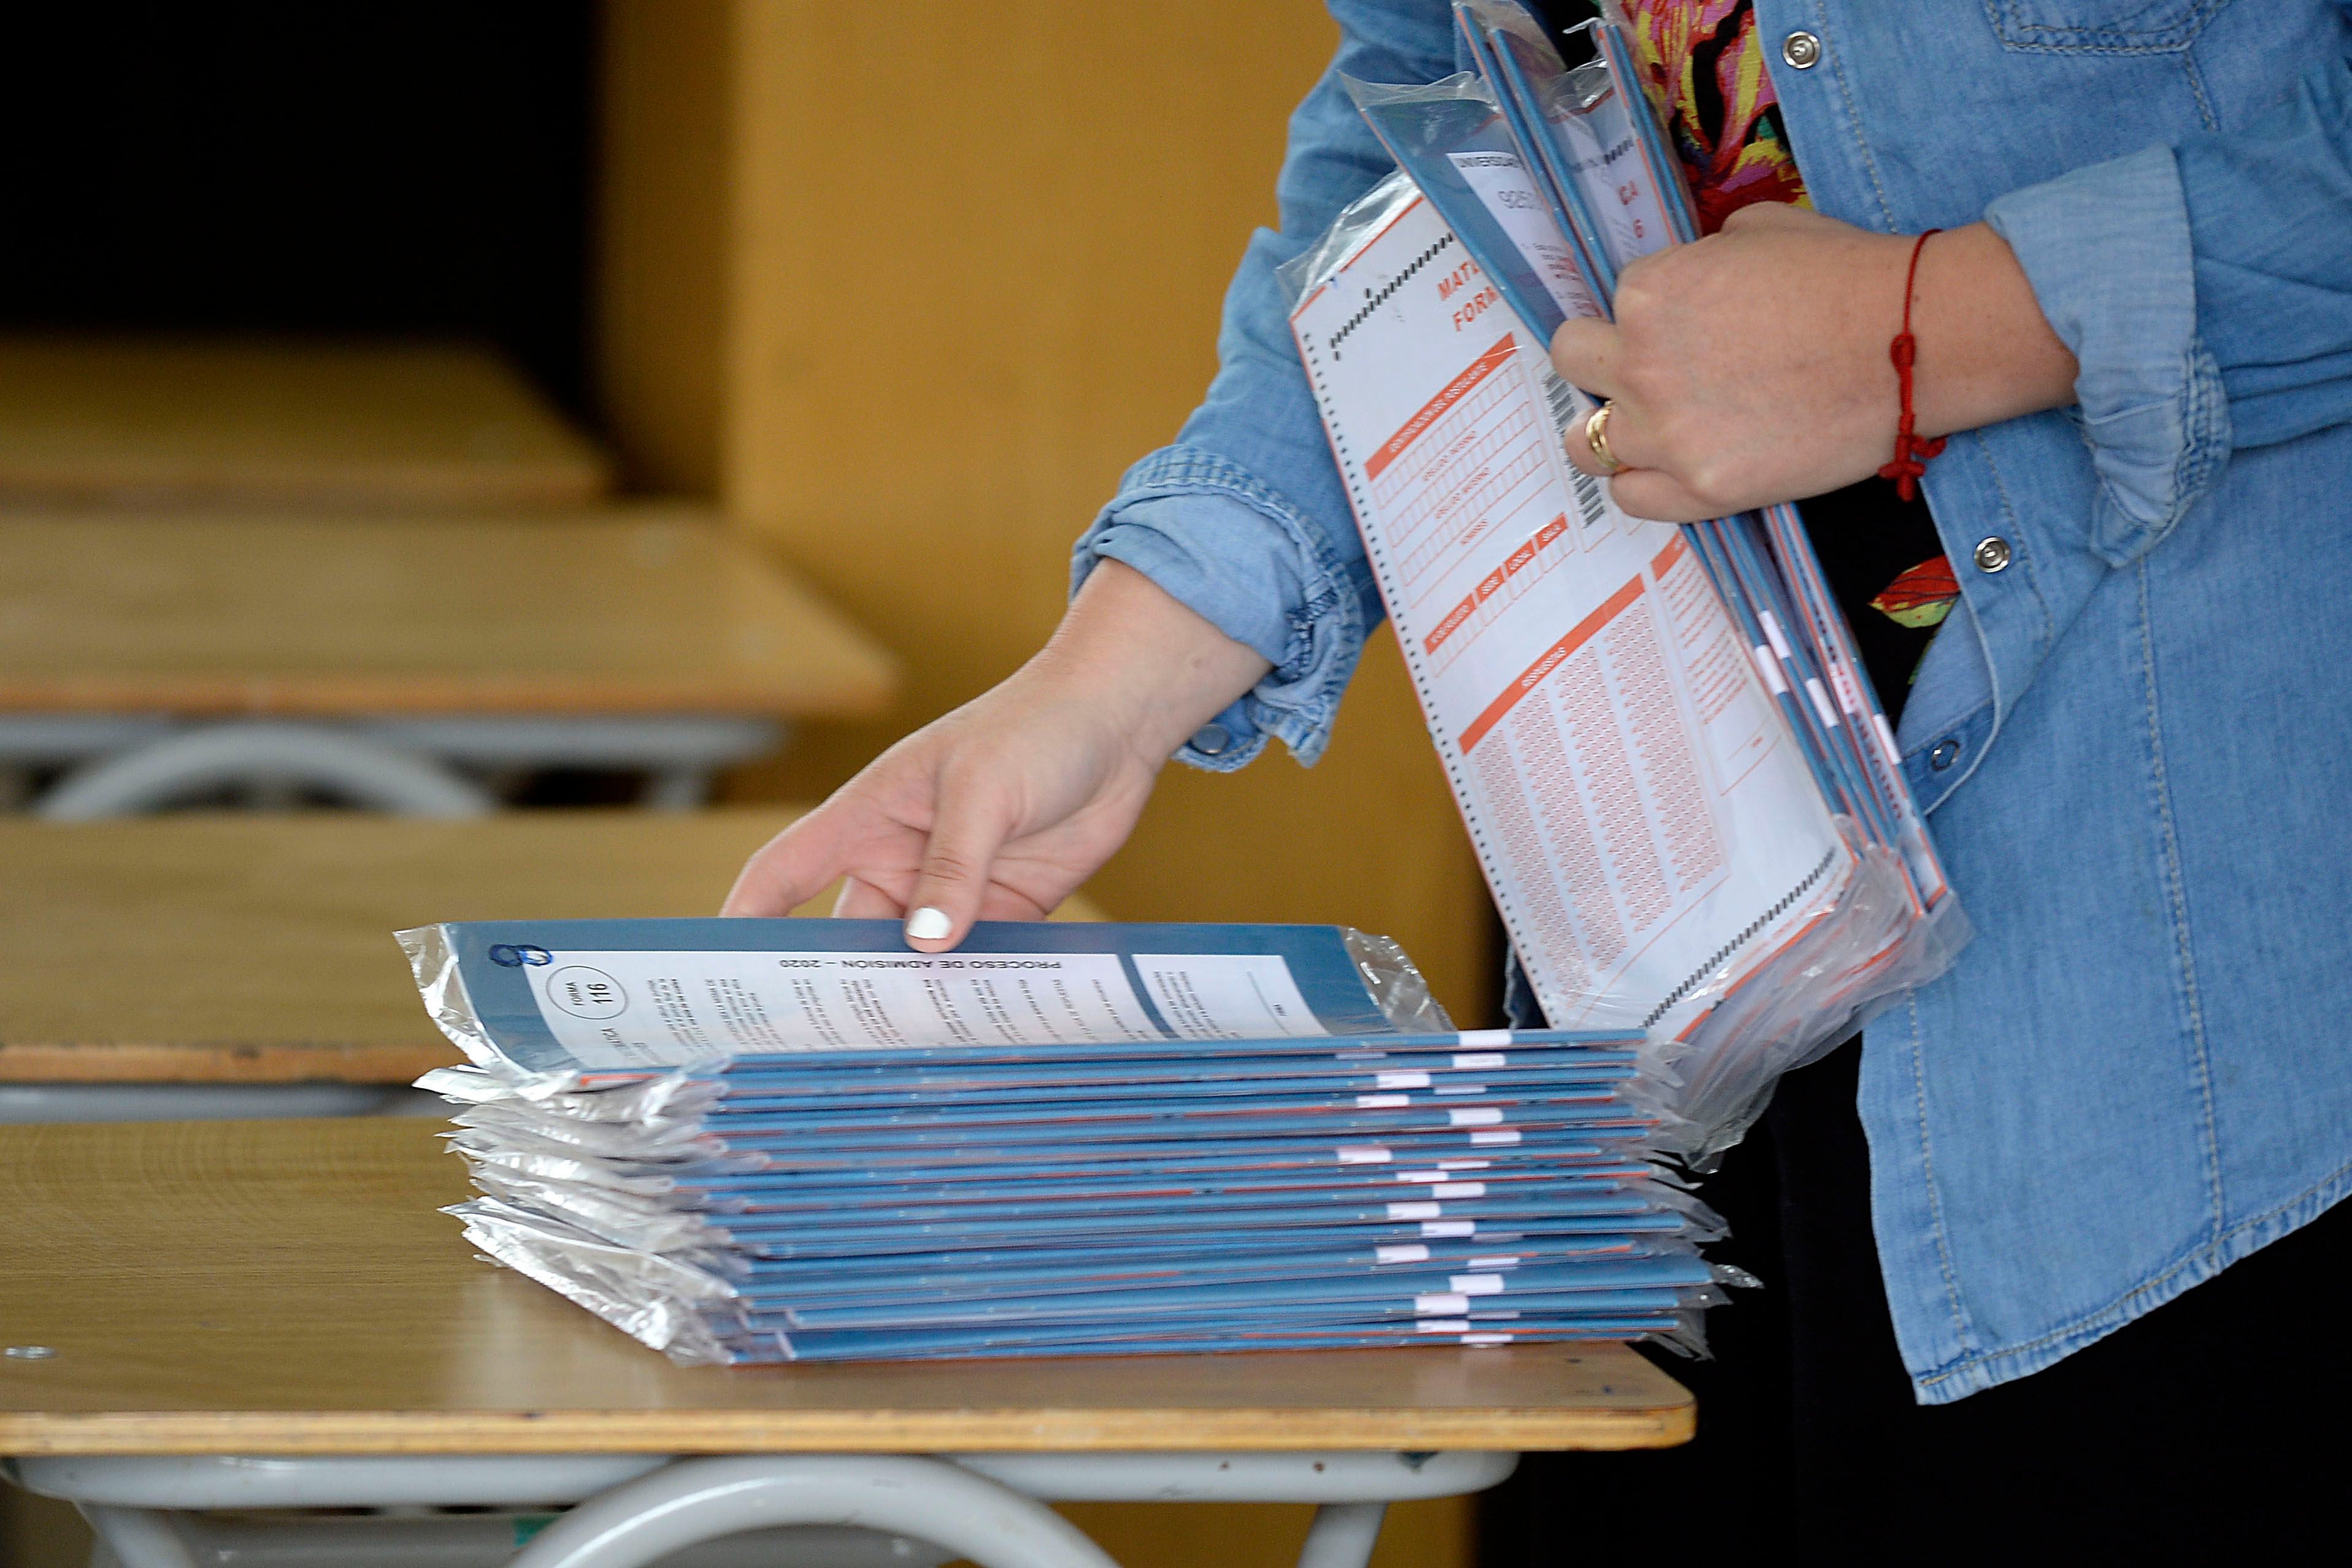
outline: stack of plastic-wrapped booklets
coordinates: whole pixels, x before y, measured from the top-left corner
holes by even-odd
[[[1454,1031],[1394,943],[1331,927],[982,923],[955,953],[914,953],[885,921],[658,920],[447,924],[401,933],[429,1010],[472,1061],[423,1080],[460,1105],[454,1140],[480,1195],[453,1209],[479,1249],[683,1362],[730,1363],[1653,1338],[1689,1350],[1727,1279],[1696,1250],[1719,1226],[1653,1154],[1665,1086],[1646,1080],[1637,1033]]]

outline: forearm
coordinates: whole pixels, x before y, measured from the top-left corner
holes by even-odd
[[[2028,277],[2006,241],[1984,222],[1930,237],[1922,252],[1912,308],[1918,353],[1915,376],[1918,431],[1930,437],[1996,424],[2074,403],[2077,362],[2045,318]],[[1890,363],[1886,373],[1887,407],[1893,409],[1895,377]],[[1905,238],[1900,247],[1906,268],[1912,239]],[[1899,313],[1901,284],[1898,277],[1894,292]]]
[[[1088,575],[1045,647],[1024,668],[1021,678],[1042,681],[1099,706],[1137,751],[1155,763],[1163,761],[1202,726],[1253,688],[1272,668],[1260,654],[1223,635],[1216,626],[1156,585],[1147,575],[1116,560],[1106,559]]]

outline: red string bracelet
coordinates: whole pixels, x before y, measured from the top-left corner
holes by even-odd
[[[1942,230],[1930,228],[1918,236],[1911,254],[1903,306],[1902,330],[1892,341],[1889,353],[1899,379],[1900,417],[1892,460],[1878,470],[1878,477],[1894,481],[1900,499],[1907,502],[1916,498],[1918,479],[1924,476],[1926,462],[1942,454],[1947,443],[1943,437],[1925,441],[1916,437],[1914,401],[1914,368],[1917,348],[1911,326],[1911,301],[1920,254],[1927,239]]]

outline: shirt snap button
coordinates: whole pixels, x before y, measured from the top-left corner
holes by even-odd
[[[1202,754],[1213,757],[1223,754],[1230,746],[1231,737],[1225,728],[1219,724],[1212,723],[1203,726],[1193,734],[1191,743],[1193,749]]]
[[[1996,574],[2005,569],[2012,561],[2012,550],[2009,542],[1998,535],[1981,540],[1971,552],[1974,563],[1986,574]]]
[[[1818,61],[1821,55],[1821,42],[1817,36],[1804,30],[1790,33],[1784,40],[1781,48],[1781,57],[1786,64],[1799,70],[1811,69]]]
[[[1957,759],[1960,750],[1960,743],[1957,737],[1948,737],[1937,742],[1930,752],[1928,760],[1930,767],[1937,771],[1947,771]]]

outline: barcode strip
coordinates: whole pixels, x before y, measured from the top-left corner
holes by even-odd
[[[1547,366],[1541,374],[1555,428],[1564,434],[1576,412],[1578,398],[1573,388]]]
[[[1589,528],[1605,527],[1607,522],[1599,480],[1579,470],[1570,470],[1571,484],[1583,522]]]
[[[1555,427],[1564,437],[1579,411],[1580,399],[1575,390],[1547,365],[1541,371],[1541,382]],[[1607,521],[1600,483],[1589,475],[1571,469],[1569,474],[1580,517],[1588,529],[1605,526]]]

